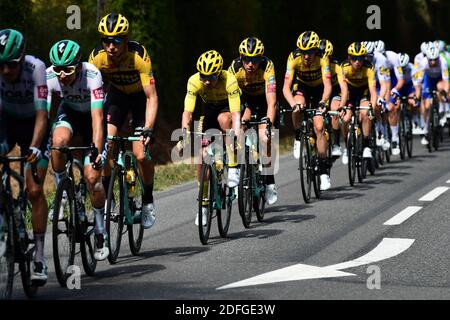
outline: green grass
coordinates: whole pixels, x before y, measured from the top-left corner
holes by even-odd
[[[196,177],[196,166],[187,164],[174,164],[173,163],[169,164],[156,166],[155,171],[154,190],[159,191],[190,181],[194,180]]]

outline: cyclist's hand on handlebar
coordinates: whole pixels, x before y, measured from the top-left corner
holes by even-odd
[[[298,104],[298,103],[296,104],[292,107],[293,111],[291,112],[296,113],[297,113],[302,109],[304,108],[304,105]]]
[[[340,118],[344,118],[344,117],[346,113],[346,111],[344,107],[340,107],[337,111],[339,111],[339,116]]]
[[[396,99],[400,97],[400,95],[399,91],[395,88],[394,87],[391,91],[391,96],[395,99]]]
[[[27,162],[30,163],[34,163],[40,160],[42,155],[41,151],[39,148],[33,147],[30,146],[28,152]]]
[[[377,103],[377,105],[381,106],[383,112],[389,112],[389,108],[386,102],[383,98],[378,98]]]
[[[327,112],[327,104],[325,102],[321,101],[318,104],[319,111],[324,114]]]
[[[144,127],[141,134],[141,139],[143,142],[146,147],[153,139],[153,130],[152,128]]]

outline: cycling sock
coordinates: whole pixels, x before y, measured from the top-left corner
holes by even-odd
[[[35,245],[35,254],[34,261],[39,262],[43,262],[45,261],[44,256],[44,249],[45,233],[34,233]]]
[[[363,149],[367,147],[371,148],[370,147],[370,137],[363,137]]]
[[[94,229],[95,234],[98,234],[105,233],[104,213],[104,208],[93,208],[94,213],[95,217],[95,231]]]
[[[334,145],[338,145],[339,147],[340,143],[340,134],[341,130],[339,129],[333,129],[334,135]]]
[[[423,114],[421,114],[420,117],[420,126],[422,129],[425,128],[425,119]]]
[[[445,103],[443,102],[439,102],[439,112],[440,114],[445,112]]]
[[[266,184],[268,185],[272,184],[276,184],[275,183],[274,175],[267,175],[266,178]]]
[[[142,198],[142,203],[145,204],[153,203],[153,184],[148,184],[150,185],[144,185],[144,190]]]
[[[108,193],[109,186],[111,178],[111,176],[102,176],[102,183],[104,187],[105,193]]]
[[[64,171],[58,172],[54,171],[54,178],[56,186],[58,186],[60,181],[65,177],[67,176],[67,174],[66,170],[62,170]]]
[[[296,140],[300,140],[301,134],[301,129],[299,128],[300,129],[295,129],[295,138]]]
[[[398,134],[398,126],[391,126],[392,137],[392,141],[397,141],[397,143],[399,139]]]
[[[320,158],[318,159],[319,163],[319,170],[321,175],[324,174],[328,174],[328,166],[327,159],[325,158]]]

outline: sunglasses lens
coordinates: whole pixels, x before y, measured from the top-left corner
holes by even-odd
[[[200,80],[203,81],[214,81],[218,79],[218,75],[214,74],[210,75],[206,75],[200,74]]]
[[[121,43],[122,42],[124,38],[122,37],[102,37],[102,42],[106,44],[111,44],[117,45]]]
[[[311,55],[315,53],[315,50],[311,49],[312,50],[304,50],[300,51],[301,55]]]
[[[242,60],[244,63],[250,63],[250,62],[254,64],[258,64],[261,60],[261,57],[243,57]]]
[[[53,66],[53,70],[58,76],[62,74],[60,73],[64,73],[66,75],[70,75],[74,73],[75,72],[75,68],[74,66],[64,67],[59,67]]]

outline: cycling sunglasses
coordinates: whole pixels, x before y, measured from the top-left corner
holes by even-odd
[[[311,49],[309,50],[300,50],[300,54],[303,56],[308,55],[312,55],[316,53],[318,51],[315,49]]]
[[[118,45],[122,43],[125,38],[126,37],[117,36],[113,36],[115,37],[101,37],[101,41],[106,44],[111,44]]]
[[[262,58],[263,57],[257,56],[259,57],[252,57],[244,56],[242,57],[241,58],[242,62],[247,64],[251,62],[253,64],[257,64],[261,62]]]
[[[200,81],[211,81],[209,82],[216,81],[218,79],[219,75],[218,73],[209,75],[205,75],[200,73]]]
[[[52,66],[53,70],[54,73],[58,76],[60,76],[63,72],[65,76],[67,76],[72,75],[76,70],[76,66],[68,66],[62,67]]]
[[[20,62],[18,61],[6,61],[8,62],[4,62],[0,63],[0,69],[2,69],[6,66],[10,69],[14,69],[18,67]]]
[[[350,56],[350,60],[354,61],[358,61],[362,62],[367,58],[364,56]]]

